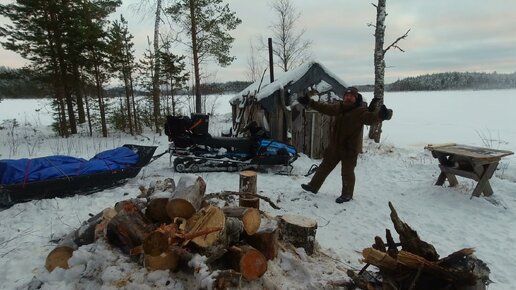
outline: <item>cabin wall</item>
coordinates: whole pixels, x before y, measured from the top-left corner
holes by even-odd
[[[328,116],[312,110],[303,110],[292,122],[292,138],[291,143],[297,148],[299,152],[303,152],[311,158],[318,159],[322,158],[326,147],[328,146],[335,117]]]

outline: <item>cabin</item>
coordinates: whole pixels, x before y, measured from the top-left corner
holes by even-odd
[[[250,85],[231,99],[233,126],[231,132],[232,136],[244,136],[248,133],[245,127],[253,121],[270,133],[271,138],[293,145],[300,151],[313,158],[321,158],[324,150],[329,142],[331,125],[334,121],[333,117],[327,116],[310,109],[306,109],[297,102],[297,97],[310,90],[315,90],[319,93],[311,98],[316,100],[331,103],[341,101],[341,97],[347,86],[345,83],[321,64],[316,62],[310,62],[280,75],[272,82],[262,79]]]

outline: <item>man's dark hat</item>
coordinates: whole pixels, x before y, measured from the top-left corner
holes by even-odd
[[[343,95],[350,94],[355,95],[353,96],[358,97],[358,89],[355,87],[348,87],[345,91]]]

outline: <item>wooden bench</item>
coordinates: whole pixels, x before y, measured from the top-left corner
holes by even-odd
[[[438,159],[441,172],[435,185],[443,185],[447,178],[450,187],[456,186],[458,183],[456,175],[475,180],[477,184],[471,195],[479,197],[482,192],[486,196],[492,195],[493,193],[489,180],[493,175],[502,157],[514,154],[512,151],[501,150],[449,143],[436,145],[431,144],[426,146],[425,149],[430,150],[433,157]]]

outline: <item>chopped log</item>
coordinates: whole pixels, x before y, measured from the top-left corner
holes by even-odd
[[[45,268],[50,272],[52,272],[55,268],[59,267],[60,268],[67,269],[69,268],[68,261],[72,256],[73,254],[74,248],[73,248],[69,246],[58,246],[52,250],[48,255],[45,262]]]
[[[240,192],[249,193],[248,195],[241,195],[239,198],[239,206],[244,207],[249,207],[259,209],[259,198],[255,196],[257,192],[257,172],[249,170],[240,171],[239,190]]]
[[[144,265],[149,271],[164,270],[168,270],[172,271],[176,270],[179,262],[179,257],[175,252],[170,250],[166,250],[166,251],[156,256],[144,254]]]
[[[163,180],[158,180],[150,183],[149,187],[145,188],[144,186],[140,186],[139,189],[141,193],[138,196],[138,198],[149,198],[157,193],[166,192],[172,193],[175,189],[176,185],[174,179],[170,178],[167,178]]]
[[[259,229],[254,235],[248,236],[245,239],[246,242],[258,250],[264,255],[267,260],[272,260],[276,258],[278,253],[279,245],[279,233],[278,226],[276,221],[271,219],[265,219],[265,223],[262,223]]]
[[[68,260],[72,255],[74,250],[81,246],[93,243],[96,239],[96,227],[105,220],[108,215],[107,213],[113,210],[108,208],[93,216],[83,223],[79,228],[65,236],[59,241],[57,246],[47,255],[45,266],[48,271],[51,272],[57,267],[68,269]]]
[[[244,278],[248,281],[252,281],[262,276],[267,270],[267,261],[263,254],[254,248],[248,245],[241,245],[239,246],[231,246],[229,249],[228,256],[227,260],[231,269],[241,273],[243,278]]]
[[[148,204],[147,208],[145,210],[145,214],[147,218],[153,222],[162,224],[162,223],[166,224],[171,223],[171,219],[168,214],[166,207],[169,201],[170,197],[171,196],[167,197],[164,197],[151,199]]]
[[[166,206],[166,210],[171,220],[177,217],[188,219],[189,218],[200,209],[206,188],[206,182],[199,176],[189,175],[185,175],[180,178],[172,197],[169,200]]]
[[[156,228],[143,214],[135,204],[128,202],[126,202],[116,216],[111,219],[107,226],[106,239],[107,237],[108,242],[115,246],[120,248],[125,254],[129,254],[131,250],[136,247],[141,246],[144,239],[148,234]]]
[[[399,219],[397,212],[389,201],[389,206],[391,210],[390,216],[393,223],[396,231],[399,235],[402,248],[405,251],[407,251],[422,257],[430,261],[436,261],[440,258],[434,247],[430,244],[420,239],[416,231],[410,228],[411,227]]]
[[[223,229],[225,225],[226,218],[223,212],[220,208],[216,207],[210,205],[210,206],[203,208],[197,212],[187,221],[186,230],[188,232],[197,232],[205,229],[214,228],[218,228]],[[206,235],[197,237],[192,239],[191,242],[197,246],[203,248],[207,248],[211,246],[217,242],[220,238],[220,231],[216,231]],[[187,240],[184,244],[188,244]]]
[[[120,212],[126,205],[130,207],[135,207],[139,209],[141,211],[143,211],[147,205],[147,201],[145,199],[133,198],[134,199],[123,200],[115,203],[114,209],[118,212]]]
[[[144,239],[142,244],[143,252],[147,255],[154,256],[158,256],[167,251],[169,247],[169,243],[168,238],[166,234],[160,231],[156,230],[147,235]]]
[[[242,275],[239,273],[233,270],[229,269],[230,270],[220,270],[214,271],[211,275],[211,279],[213,279],[213,288],[216,289],[223,289],[236,288],[241,289],[240,284]]]
[[[293,246],[298,247],[304,248],[307,254],[311,256],[314,251],[315,236],[317,228],[317,224],[315,220],[306,217],[295,215],[285,215],[279,217],[278,225],[279,229],[279,236],[280,240],[291,243]]]
[[[221,209],[227,217],[233,217],[237,218],[242,221],[245,232],[249,235],[253,235],[259,229],[261,221],[261,217],[259,212],[256,208],[242,207],[225,207]]]

